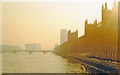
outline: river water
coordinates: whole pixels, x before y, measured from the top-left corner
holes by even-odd
[[[31,54],[28,53],[30,52],[19,52],[15,54],[16,53],[11,52],[7,53],[8,52],[2,54],[2,72],[5,73],[86,73],[85,67],[79,63],[75,63],[71,62],[67,59],[63,58],[52,53],[47,53],[45,54],[41,52],[34,52]]]

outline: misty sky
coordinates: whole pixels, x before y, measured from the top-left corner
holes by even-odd
[[[3,44],[12,45],[18,45],[24,48],[24,45],[30,43],[40,43],[42,47],[42,48],[47,49],[53,48],[55,43],[59,43],[60,39],[60,29],[72,29],[73,31],[77,29],[79,30],[79,36],[83,35],[84,33],[84,23],[85,19],[89,19],[89,22],[91,22],[95,20],[96,19],[98,19],[99,22],[101,19],[101,14],[102,2],[103,4],[106,0],[81,0],[78,2],[70,2],[67,0],[66,1],[66,2],[26,2],[3,2],[2,9],[2,40]],[[113,7],[112,6],[112,2],[115,0],[107,0],[108,4],[109,8]],[[71,1],[73,0],[69,0]]]

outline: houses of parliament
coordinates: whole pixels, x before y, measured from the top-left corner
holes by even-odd
[[[102,13],[101,22],[97,22],[97,20],[94,21],[94,23],[88,23],[88,20],[85,21],[85,34],[82,36],[78,38],[78,30],[74,31],[76,32],[71,32],[71,30],[68,31],[68,41],[63,43],[63,44],[60,45],[55,48],[55,53],[61,55],[76,55],[82,53],[89,53],[93,55],[95,57],[104,58],[102,59],[107,59],[118,60],[118,6],[116,2],[114,1],[113,5],[112,10],[108,9],[107,4],[108,3],[106,3],[102,5],[102,9],[101,11]]]

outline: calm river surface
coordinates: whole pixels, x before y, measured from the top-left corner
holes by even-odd
[[[8,52],[2,54],[2,72],[5,73],[86,73],[86,70],[85,70],[83,65],[77,63],[73,63],[69,62],[70,61],[66,59],[56,55],[52,53],[48,53],[44,54],[41,52],[34,52],[31,54],[28,53],[30,52],[19,52],[15,54],[16,53],[11,52],[7,53]]]

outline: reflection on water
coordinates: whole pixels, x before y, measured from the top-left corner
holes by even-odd
[[[3,55],[2,59],[3,57],[2,66],[3,64],[2,69],[3,73],[73,73],[71,72],[76,73],[85,73],[86,71],[82,68],[80,67],[85,67],[81,65],[81,64],[69,62],[68,60],[56,55],[52,53],[46,53],[46,54],[34,52],[31,54],[30,54],[27,52],[20,52],[16,53],[16,54],[12,52],[11,53],[7,53],[8,52],[1,54]]]

